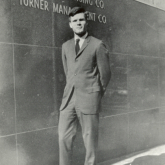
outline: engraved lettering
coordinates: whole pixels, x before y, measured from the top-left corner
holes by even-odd
[[[48,2],[46,1],[44,1],[44,9],[48,11],[49,11],[48,6]]]
[[[59,13],[58,10],[58,4],[53,3],[53,12],[55,12]]]
[[[106,22],[106,16],[104,15],[103,14],[102,18],[104,25]]]
[[[20,5],[29,6],[27,7],[37,8],[42,10],[46,10],[49,11],[48,6],[48,2],[44,0],[20,0]]]
[[[24,0],[24,5],[27,6],[28,6],[28,0]]]
[[[63,9],[61,4],[59,7],[59,13],[63,14]]]
[[[59,13],[60,14],[69,15],[69,13],[71,9],[71,7],[60,5],[53,3],[53,12]]]
[[[39,8],[39,0],[34,0],[34,8],[37,8],[35,7]]]
[[[93,5],[93,1],[91,0],[75,0],[85,4]]]
[[[44,10],[43,6],[44,6],[43,0],[40,0],[40,9],[43,10]]]
[[[66,14],[67,16],[68,12],[67,14],[68,10],[67,6],[63,6],[63,14]]]
[[[90,0],[84,0],[84,3],[87,4],[93,5],[93,2]]]
[[[102,23],[101,17],[101,13],[98,17],[99,22]]]
[[[36,8],[42,10],[49,11],[49,6],[48,1],[44,0],[21,0],[19,1],[20,5],[28,6],[29,7]],[[60,14],[69,15],[70,10],[71,12],[71,7],[62,5],[63,4],[59,4],[53,3],[53,12],[59,13]],[[101,23],[107,24],[107,20],[106,16],[101,14],[97,15],[95,14],[97,13],[93,13],[88,11],[87,13],[88,13],[87,19],[92,21],[96,21],[97,17],[98,18],[98,22]],[[92,2],[95,2],[95,6],[99,8],[104,9],[105,6],[104,1],[105,0],[75,0],[75,1],[83,3],[89,5],[93,5],[94,3]]]
[[[29,7],[34,7],[33,4],[33,0],[29,0]]]
[[[96,7],[98,7],[99,9],[98,0],[95,1]]]
[[[69,13],[69,11],[68,6],[63,6],[63,14],[68,15]]]
[[[98,17],[99,22],[102,23],[106,24],[106,16],[105,15],[101,15],[101,13]]]
[[[88,18],[86,19],[94,21],[97,19],[95,19],[96,13],[94,13],[88,12]]]
[[[104,7],[104,2],[101,0],[100,0],[100,4],[99,2],[101,8],[103,9]]]
[[[100,2],[100,6],[103,10],[104,8],[104,2],[101,0]]]
[[[96,7],[104,9],[104,4],[103,0],[95,0],[95,3]]]

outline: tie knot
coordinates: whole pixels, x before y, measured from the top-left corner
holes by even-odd
[[[76,43],[79,43],[80,39],[76,39]]]

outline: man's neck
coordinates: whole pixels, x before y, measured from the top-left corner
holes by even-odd
[[[87,36],[88,33],[87,32],[81,35],[74,34],[74,37],[77,38],[82,38],[86,36]]]

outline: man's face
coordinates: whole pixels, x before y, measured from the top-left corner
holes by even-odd
[[[72,29],[74,33],[80,36],[82,36],[86,33],[87,29],[87,22],[85,18],[85,14],[83,13],[79,13],[75,15],[72,17],[71,15],[70,19],[70,23],[69,24]]]

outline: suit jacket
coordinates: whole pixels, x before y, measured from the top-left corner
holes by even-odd
[[[99,107],[102,96],[105,91],[109,81],[111,73],[110,74],[109,57],[109,53],[106,47],[102,41],[91,36],[88,36],[85,40],[76,57],[75,48],[75,43],[74,39],[69,40],[62,45],[62,59],[64,70],[66,77],[66,85],[65,87],[61,105],[60,110],[63,110],[67,105],[72,92],[73,92],[74,89],[74,93],[76,96],[76,106],[80,109],[82,113],[87,114],[94,114],[98,113],[100,108]]]

